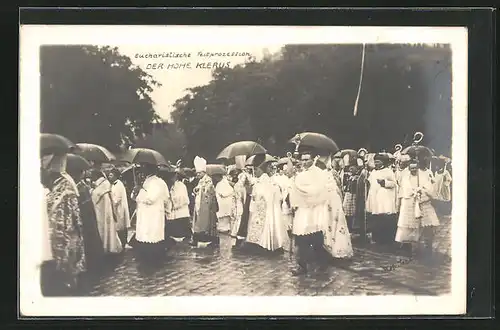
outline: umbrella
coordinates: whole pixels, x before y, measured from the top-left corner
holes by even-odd
[[[344,150],[339,150],[336,154],[335,152],[334,158],[342,158],[347,155],[348,155],[351,157],[356,157],[358,156],[358,152],[356,150],[350,149],[342,149]]]
[[[42,156],[59,152],[68,153],[72,151],[76,148],[75,144],[65,137],[61,135],[56,134],[42,133],[40,139],[40,151]]]
[[[81,156],[90,161],[96,162],[107,163],[116,160],[116,157],[106,148],[99,145],[87,143],[77,143],[76,146],[78,147],[75,153]]]
[[[297,146],[306,146],[313,147],[318,149],[331,151],[333,153],[337,152],[339,149],[335,142],[330,138],[323,134],[319,133],[308,132],[304,132],[294,136],[293,138],[289,140],[289,143],[293,143]]]
[[[224,165],[216,164],[208,164],[206,167],[206,172],[209,176],[218,175],[225,175],[227,174]]]
[[[265,158],[264,158],[263,162],[276,162],[277,160],[276,158],[268,154],[265,154]],[[250,157],[246,160],[246,165],[253,165],[253,162],[255,158],[255,155]]]
[[[388,157],[386,158],[390,161],[394,161],[396,158],[393,154],[386,152],[382,152],[378,153],[378,154],[384,157]]]
[[[266,149],[258,143],[251,141],[240,141],[231,144],[224,148],[217,157],[217,159],[228,159],[233,158],[237,156],[249,156],[257,154],[262,154],[266,153]]]
[[[418,145],[412,145],[402,150],[401,154],[407,154],[411,156],[412,157],[422,157],[420,156],[427,157],[431,157],[435,154],[434,153],[430,148],[424,146]]]
[[[355,162],[358,157],[358,153],[356,150],[350,149],[345,149],[338,151],[334,156],[334,158],[340,158],[343,160],[344,166],[354,165]]]
[[[167,165],[167,161],[165,159],[160,153],[156,151],[151,149],[141,148],[133,148],[128,150],[122,155],[122,160],[126,161],[130,163],[145,163],[153,165]]]
[[[68,154],[67,156],[66,171],[70,173],[82,172],[91,168],[91,165],[86,159],[79,155],[75,154]]]
[[[286,157],[282,157],[284,158],[280,158],[277,162],[278,167],[280,165],[288,164],[288,163],[290,160],[290,158]]]
[[[159,169],[162,172],[175,172],[177,168],[170,164],[160,164]]]

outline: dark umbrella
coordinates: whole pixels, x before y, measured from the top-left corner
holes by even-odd
[[[268,154],[266,154],[262,163],[267,162],[276,162],[277,160],[276,158]],[[253,162],[255,158],[255,155],[250,157],[246,160],[246,165],[253,165]]]
[[[264,154],[267,152],[265,148],[259,144],[253,141],[240,141],[231,144],[224,148],[217,157],[217,159],[229,159],[233,158],[237,156],[249,156],[259,154]]]
[[[81,156],[90,161],[104,163],[108,163],[112,161],[116,160],[116,157],[106,148],[99,145],[87,143],[77,143],[76,146],[78,147],[75,152],[77,154]]]
[[[140,164],[141,163],[145,163],[158,166],[161,165],[166,165],[169,163],[165,159],[160,153],[156,151],[151,149],[141,148],[133,148],[126,151],[122,156],[122,160],[126,161],[130,163]]]
[[[206,172],[209,176],[218,175],[225,175],[227,174],[226,170],[224,166],[219,164],[208,164],[206,167]]]
[[[334,158],[342,158],[346,155],[348,155],[351,157],[356,157],[358,156],[358,152],[356,150],[350,149],[345,149],[341,150],[336,153],[335,152]]]
[[[67,172],[72,173],[82,172],[91,168],[91,165],[86,159],[79,155],[73,154],[68,154],[67,157],[67,161],[66,168]]]
[[[411,156],[412,158],[419,157],[431,157],[434,155],[433,151],[429,148],[424,146],[418,145],[412,145],[402,150],[401,154],[407,154]]]
[[[296,145],[297,151],[299,146],[307,146],[316,148],[322,150],[329,151],[333,153],[337,152],[339,149],[336,143],[330,138],[325,135],[320,133],[308,132],[304,132],[294,136],[293,138],[289,140],[289,143],[292,143]]]
[[[59,153],[67,153],[71,152],[76,148],[75,144],[65,137],[61,135],[56,134],[42,133],[40,137],[40,152],[42,156],[50,154]]]

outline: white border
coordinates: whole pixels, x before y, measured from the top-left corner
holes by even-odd
[[[183,26],[47,26],[25,25],[20,28],[20,92],[20,243],[20,312],[24,316],[159,316],[281,315],[286,316],[309,315],[370,315],[461,314],[466,312],[466,244],[467,178],[467,29],[454,27],[268,27],[246,26],[231,27]],[[452,71],[453,136],[452,155],[454,170],[452,225],[452,272],[451,295],[435,297],[411,296],[289,297],[176,297],[154,298],[44,298],[40,295],[37,274],[33,266],[33,253],[40,245],[39,210],[33,205],[41,205],[41,195],[36,188],[39,181],[39,46],[44,44],[151,45],[161,43],[168,45],[197,44],[250,44],[267,45],[293,43],[447,43],[451,44],[453,56]]]

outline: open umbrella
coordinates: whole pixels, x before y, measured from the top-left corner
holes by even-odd
[[[401,154],[407,154],[411,156],[412,158],[417,157],[431,157],[435,154],[433,152],[430,148],[420,145],[412,145],[402,150]]]
[[[218,175],[226,175],[227,173],[226,169],[225,169],[224,165],[216,164],[208,164],[206,167],[206,172],[209,176]]]
[[[217,159],[228,159],[233,158],[237,156],[249,156],[258,154],[262,154],[266,153],[266,149],[259,144],[253,141],[240,141],[231,144],[226,147],[221,151],[217,157]]]
[[[334,158],[342,158],[347,155],[351,156],[349,157],[354,157],[358,156],[358,152],[356,150],[350,149],[342,149],[344,150],[339,150],[339,151],[335,153]]]
[[[276,162],[277,160],[276,158],[268,154],[265,154],[265,156],[263,162]],[[253,165],[253,162],[255,158],[255,155],[250,157],[246,160],[246,165]]]
[[[102,163],[108,163],[112,161],[116,160],[116,158],[109,150],[102,146],[94,144],[86,143],[77,143],[76,146],[78,147],[75,151],[75,153],[81,156],[90,161]]]
[[[299,146],[307,146],[316,148],[322,150],[329,151],[333,153],[337,152],[339,149],[336,143],[330,138],[325,135],[320,133],[308,132],[304,132],[296,135],[291,139],[290,138],[289,143],[295,143],[297,151]]]
[[[86,159],[79,155],[75,154],[68,154],[67,156],[66,171],[70,173],[75,173],[82,172],[91,168],[91,165]]]
[[[141,163],[145,163],[153,165],[166,165],[168,164],[164,157],[158,152],[154,150],[145,148],[133,148],[126,151],[122,156],[122,160],[126,161],[130,163],[140,164]]]
[[[40,137],[40,152],[42,156],[61,152],[62,153],[67,153],[72,152],[76,148],[75,144],[65,137],[61,135],[55,134],[46,133],[42,133]]]

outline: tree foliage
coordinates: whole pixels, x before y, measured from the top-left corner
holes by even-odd
[[[89,46],[41,46],[40,52],[41,92],[41,132],[62,134],[76,143],[80,142],[95,143],[106,147],[113,151],[118,150],[123,141],[133,141],[135,136],[151,130],[153,122],[159,118],[154,110],[154,103],[149,94],[160,84],[141,69],[132,65],[131,59],[118,53],[117,48]]]
[[[157,151],[165,157],[165,159],[169,161],[174,165],[178,159],[182,159],[186,153],[186,143],[184,133],[178,129],[174,123],[162,122],[164,123],[155,124],[152,130],[151,134],[146,134],[136,139],[134,146],[140,148],[149,148]]]
[[[360,77],[362,45],[347,45],[287,45],[277,54],[268,55],[260,63],[253,60],[233,68],[215,69],[212,80],[206,85],[190,89],[185,96],[176,102],[172,118],[184,132],[187,142],[187,157],[192,160],[195,155],[200,155],[212,161],[223,147],[238,140],[254,140],[263,143],[271,153],[280,154],[289,147],[287,142],[296,132],[313,131],[326,134],[334,139],[341,148],[357,148],[364,147],[372,151],[391,150],[396,143],[409,143],[415,131],[421,131],[427,136],[423,142],[442,153],[449,153],[451,138],[451,54],[449,47],[418,45],[366,45],[364,74],[357,116],[352,116]]]

